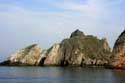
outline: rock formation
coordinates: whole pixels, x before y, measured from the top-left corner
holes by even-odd
[[[50,66],[82,66],[86,65],[97,66],[103,66],[108,63],[110,56],[111,53],[110,48],[106,40],[107,39],[98,39],[97,37],[90,35],[86,35],[82,32],[78,30],[76,30],[71,34],[70,38],[64,39],[61,43],[57,44],[54,44],[51,48],[47,50],[43,50],[37,45],[32,45],[21,50],[12,55],[11,56],[9,59],[2,63],[0,64],[4,65],[6,64],[9,65],[33,65]]]
[[[116,41],[113,49],[112,56],[110,64],[111,69],[112,68],[119,68],[123,69],[124,68],[125,70],[125,29],[121,34]]]
[[[78,30],[77,30],[71,34],[70,38],[66,39],[65,39],[59,44],[54,45],[50,50],[45,61],[44,65],[52,65],[69,66],[75,66],[92,65],[103,65],[107,64],[110,56],[111,50],[110,52],[110,48],[106,40],[107,39],[103,39],[101,40],[96,37],[89,35],[84,35],[84,33]]]
[[[7,60],[1,63],[1,65],[15,65],[13,66],[18,65],[36,65],[38,62],[38,60],[41,56],[42,50],[38,44],[35,44],[31,45],[18,51],[10,56]]]

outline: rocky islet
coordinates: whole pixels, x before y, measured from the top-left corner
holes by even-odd
[[[125,69],[125,32],[124,30],[118,38],[115,44],[112,53],[106,38],[100,39],[95,36],[90,35],[86,35],[81,31],[77,29],[77,30],[73,32],[69,38],[64,39],[59,43],[55,44],[50,48],[48,50],[44,50],[40,48],[40,47],[38,44],[34,44],[22,49],[11,55],[8,59],[1,63],[1,65],[14,66],[105,66],[109,68],[121,68]]]

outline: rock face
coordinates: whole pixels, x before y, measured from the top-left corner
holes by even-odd
[[[35,44],[32,45],[22,49],[15,53],[10,56],[7,60],[0,64],[5,65],[36,65],[38,62],[38,60],[41,56],[42,50],[39,45]]]
[[[112,56],[112,61],[110,63],[110,67],[113,68],[122,68],[120,69],[124,68],[125,70],[125,31],[123,31],[116,41],[113,49]]]
[[[47,57],[46,58],[44,62],[44,65],[56,65],[54,66],[59,65],[60,65],[60,62],[62,58],[60,55],[61,51],[60,48],[60,44],[56,44],[52,46],[48,51]]]
[[[74,31],[71,35],[70,38],[66,39],[65,39],[59,44],[54,45],[49,51],[46,59],[44,63],[44,65],[51,65],[68,66],[75,66],[92,65],[104,65],[108,63],[108,60],[110,56],[111,50],[110,52],[110,47],[109,47],[107,42],[106,39],[102,39],[102,40],[96,38],[96,37],[88,35],[89,36],[84,35],[84,33],[78,30]]]
[[[57,44],[54,44],[50,49],[46,50],[42,50],[39,46],[40,45],[35,44],[27,47],[17,52],[9,57],[10,58],[2,63],[0,64],[2,65],[32,65],[49,66],[82,66],[86,65],[95,66],[103,66],[108,63],[110,56],[111,53],[110,48],[106,40],[107,39],[98,39],[97,37],[90,35],[86,35],[82,32],[78,30],[76,30],[71,34],[70,38],[64,39],[61,43]]]

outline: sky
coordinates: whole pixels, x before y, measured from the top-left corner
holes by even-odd
[[[0,61],[4,60],[5,59],[13,53],[20,49],[32,44],[36,43],[40,44],[40,45],[42,49],[46,49],[50,47],[55,43],[57,43],[61,42],[64,38],[68,38],[73,31],[77,29],[81,30],[82,31],[87,35],[94,35],[101,39],[106,37],[108,41],[111,48],[112,48],[115,42],[115,41],[120,34],[125,28],[125,0],[0,0],[0,39],[1,37],[0,44]]]

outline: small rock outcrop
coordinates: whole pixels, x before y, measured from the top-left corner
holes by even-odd
[[[121,34],[116,41],[113,49],[112,56],[110,64],[111,69],[112,68],[116,68],[125,69],[125,29]]]
[[[42,50],[38,44],[34,44],[32,45],[31,45],[18,51],[10,56],[7,60],[1,63],[1,65],[11,65],[15,66],[18,65],[16,66],[21,65],[37,65],[38,61],[41,56]]]

